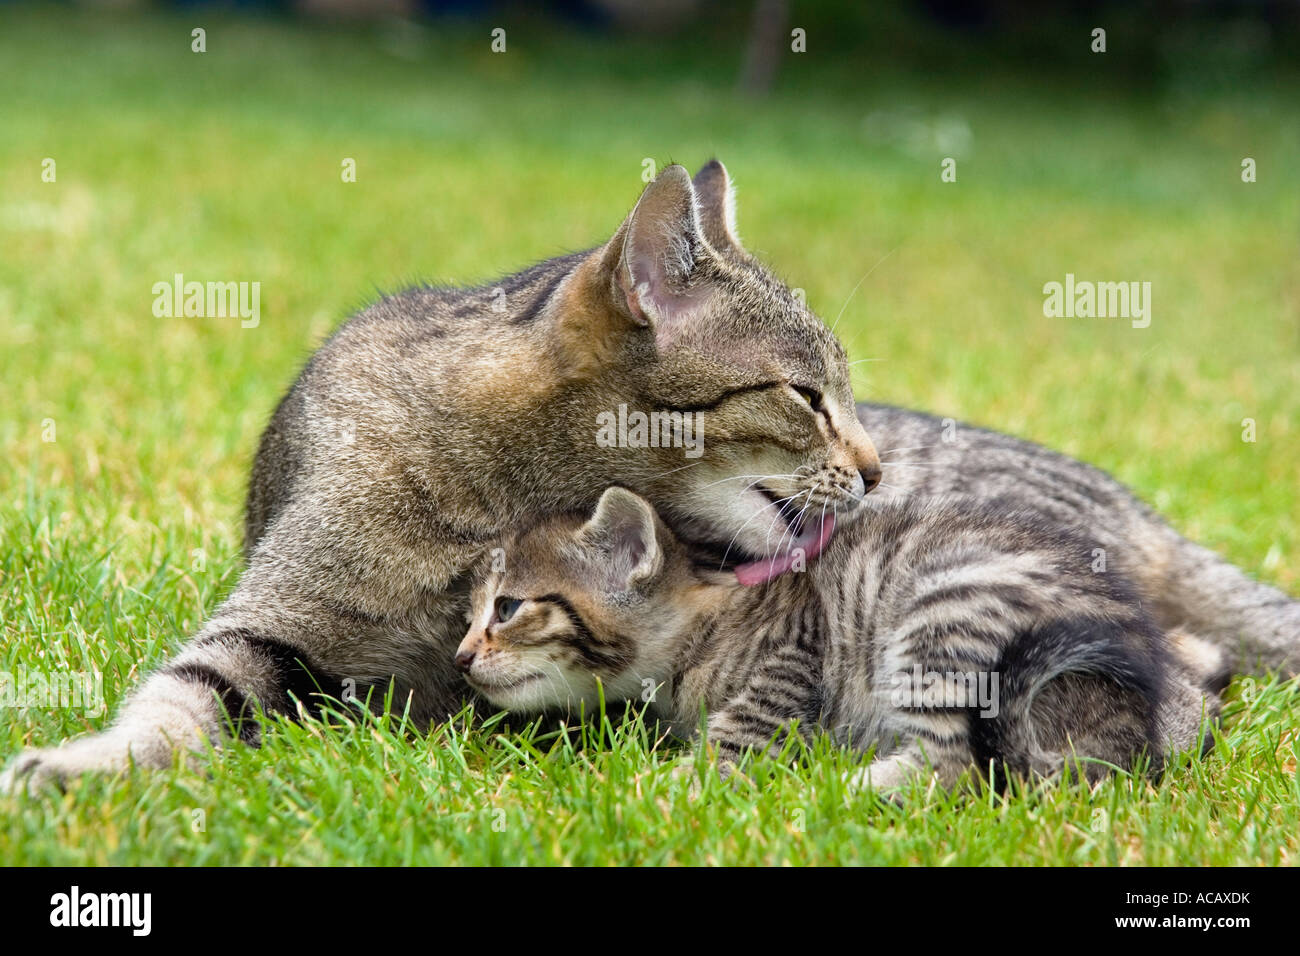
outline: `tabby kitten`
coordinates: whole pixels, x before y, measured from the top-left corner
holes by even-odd
[[[470,629],[454,658],[472,686],[497,706],[527,712],[595,704],[601,687],[607,699],[652,699],[653,713],[689,733],[707,707],[707,738],[726,768],[748,751],[779,743],[793,721],[824,728],[846,746],[877,751],[865,775],[876,788],[893,788],[926,768],[947,785],[972,764],[1049,776],[1077,757],[1090,780],[1147,752],[1155,761],[1196,744],[1203,716],[1217,714],[1221,659],[1209,645],[1164,633],[1148,617],[1123,573],[1092,571],[1092,541],[1025,512],[968,501],[890,503],[834,533],[835,513],[795,507],[827,548],[808,570],[746,588],[744,575],[697,563],[645,500],[619,487],[605,491],[592,516],[566,516],[544,521],[505,541],[505,570],[489,571],[475,589]]]
[[[1119,559],[1158,623],[1167,628],[1186,629],[1225,652],[1234,674],[1277,671],[1289,677],[1300,673],[1300,602],[1277,588],[1256,580],[1210,550],[1182,536],[1120,482],[1100,469],[1025,440],[954,420],[887,405],[863,402],[858,404],[858,415],[881,451],[886,475],[880,489],[865,501],[868,507],[894,497],[930,498],[957,495],[986,501],[1003,500],[1019,510],[1035,510],[1046,522],[1084,527],[1110,559]],[[1285,524],[1289,515],[1276,516]]]

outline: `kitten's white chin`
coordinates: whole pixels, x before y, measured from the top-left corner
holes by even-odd
[[[539,688],[543,675],[540,671],[511,677],[500,682],[474,674],[467,675],[466,682],[493,705],[505,709],[524,711],[541,708]]]

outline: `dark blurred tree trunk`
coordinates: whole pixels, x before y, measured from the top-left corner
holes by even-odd
[[[740,80],[740,87],[743,92],[755,96],[767,95],[773,85],[780,60],[784,52],[788,14],[788,0],[757,0],[744,64]]]

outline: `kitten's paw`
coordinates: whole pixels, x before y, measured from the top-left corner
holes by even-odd
[[[715,772],[722,781],[735,789],[751,783],[750,778],[740,771],[735,763],[723,759],[711,764],[708,760],[700,761],[694,753],[681,759],[671,771],[673,779],[688,781],[689,793],[691,800],[701,795],[703,788],[702,773]]]
[[[672,769],[670,773],[671,777],[674,781],[682,781],[686,783],[688,788],[688,798],[692,800],[700,796],[703,788],[700,776],[700,765],[697,761],[695,755],[691,754],[680,759]]]
[[[865,768],[846,774],[844,781],[849,790],[854,793],[872,791],[884,797],[897,801],[901,799],[904,789],[923,772],[921,767],[909,759],[901,756],[895,756],[876,760]]]

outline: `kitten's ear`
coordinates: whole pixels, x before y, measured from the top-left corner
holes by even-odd
[[[655,576],[663,565],[663,553],[657,536],[655,512],[646,501],[633,493],[619,487],[611,487],[604,492],[591,519],[579,530],[579,537],[584,543],[600,550],[609,562],[601,567],[615,590],[629,590]]]
[[[702,167],[696,174],[693,181],[700,221],[706,239],[713,249],[725,255],[747,257],[737,235],[735,216],[735,191],[726,169],[720,161],[713,159]]]
[[[655,180],[648,185],[611,246],[610,253],[619,256],[612,264],[613,282],[633,320],[654,330],[657,342],[666,346],[707,296],[707,289],[689,281],[703,259],[711,254],[704,236],[697,209],[695,192],[688,172],[681,165],[670,165],[663,169]]]

